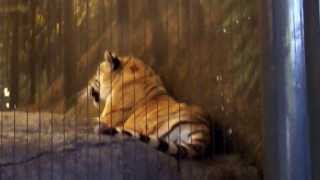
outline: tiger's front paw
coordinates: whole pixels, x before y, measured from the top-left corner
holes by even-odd
[[[114,136],[118,134],[119,133],[117,129],[113,127],[108,127],[107,125],[103,124],[99,124],[95,126],[94,131],[96,134],[100,134]]]
[[[103,134],[103,132],[107,130],[109,127],[107,127],[107,125],[101,123],[100,125],[100,123],[94,127],[94,133],[97,134]]]

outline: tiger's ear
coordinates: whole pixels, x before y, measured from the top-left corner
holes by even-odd
[[[120,67],[121,63],[119,58],[113,53],[109,51],[105,51],[104,58],[104,59],[110,63],[111,68],[113,71],[118,69]]]

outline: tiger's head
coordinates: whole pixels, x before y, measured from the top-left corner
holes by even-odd
[[[165,91],[163,87],[160,79],[156,73],[148,66],[138,59],[130,56],[123,57],[119,57],[115,54],[105,50],[104,56],[104,60],[99,66],[94,76],[89,85],[90,90],[90,94],[93,99],[94,104],[97,106],[100,104],[103,105],[108,97],[112,96],[116,98],[120,96],[126,96],[126,102],[133,101],[132,98],[134,92],[136,100],[138,100],[144,96],[143,91],[147,89],[151,86],[156,86],[161,91]],[[113,99],[112,103],[117,101],[117,99]]]
[[[111,90],[112,82],[111,78],[112,78],[114,73],[120,69],[123,63],[119,58],[110,52],[106,51],[104,55],[104,60],[99,66],[93,78],[90,83],[90,94],[93,99],[94,105],[98,106],[101,101],[105,100],[108,95],[109,95]]]

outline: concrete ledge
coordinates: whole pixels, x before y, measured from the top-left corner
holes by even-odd
[[[113,138],[102,136],[98,136],[92,133],[92,126],[85,123],[89,121],[63,121],[62,115],[51,115],[50,113],[32,114],[28,113],[28,120],[25,112],[18,112],[14,113],[4,112],[0,123],[2,125],[0,153],[0,180],[16,179],[60,179],[77,180],[88,179],[92,180],[101,179],[120,180],[127,179],[135,179],[139,180],[146,179],[153,179],[157,180],[164,179],[208,179],[223,180],[227,179],[238,180],[254,180],[258,179],[258,174],[255,168],[243,164],[239,159],[234,156],[224,157],[217,157],[213,159],[200,161],[183,160],[179,162],[168,156],[158,152],[143,144],[134,140],[121,137]]]

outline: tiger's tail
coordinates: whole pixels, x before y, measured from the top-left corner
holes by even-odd
[[[195,150],[192,146],[193,145],[185,144],[180,144],[172,142],[169,141],[169,142],[153,136],[149,136],[129,130],[123,130],[125,129],[115,127],[111,128],[106,128],[96,127],[95,131],[97,134],[101,134],[111,136],[115,136],[122,135],[127,137],[131,137],[140,141],[146,144],[159,151],[174,157],[178,159],[193,158],[198,158],[203,156],[203,153],[200,152]]]

